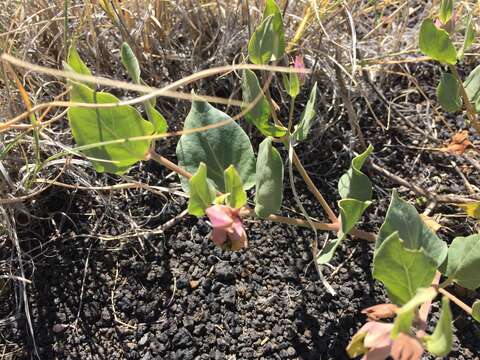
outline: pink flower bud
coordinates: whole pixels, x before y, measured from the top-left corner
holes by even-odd
[[[305,66],[303,58],[301,55],[296,55],[295,57],[294,64],[294,68],[300,70],[305,70]],[[299,80],[303,83],[306,79],[306,77],[305,73],[298,73]]]
[[[248,242],[246,232],[243,226],[243,223],[239,214],[239,209],[233,209],[224,205],[215,205],[206,209],[206,213],[212,224],[213,229],[211,235],[212,240],[216,245],[226,249],[235,250],[239,250],[248,246]]]

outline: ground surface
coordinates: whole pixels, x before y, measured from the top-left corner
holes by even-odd
[[[346,359],[345,346],[365,320],[361,309],[387,300],[382,287],[371,275],[373,245],[365,241],[347,240],[324,273],[338,294],[333,297],[324,289],[311,263],[310,244],[314,236],[310,231],[266,222],[246,220],[250,248],[234,253],[217,249],[209,239],[210,228],[205,220],[179,215],[186,209],[187,201],[184,197],[166,192],[153,192],[145,188],[116,191],[88,190],[51,186],[30,200],[1,208],[7,218],[0,253],[2,271],[21,277],[20,266],[30,283],[26,287],[29,313],[25,311],[24,294],[17,281],[3,281],[0,296],[0,348],[5,358],[84,359]],[[461,115],[443,117],[433,99],[439,72],[438,64],[422,63],[384,67],[392,73],[371,71],[371,81],[390,103],[385,103],[367,82],[348,88],[365,140],[375,146],[374,162],[411,183],[441,194],[469,194],[465,185],[480,186],[478,171],[468,159],[479,160],[474,150],[464,156],[453,156],[434,150],[466,126]],[[358,147],[358,140],[352,131],[331,68],[326,67],[321,47],[312,46],[304,49],[309,65],[317,64],[315,74],[307,81],[295,112],[301,113],[312,83],[318,80],[321,93],[317,109],[318,116],[308,142],[297,147],[297,151],[309,174],[330,203],[338,201],[337,183]],[[231,63],[244,44],[248,25],[233,16],[225,19],[236,31],[227,31],[220,40],[210,26],[196,48],[187,31],[166,46],[174,49],[177,55],[154,58],[146,66],[147,77],[157,86],[210,66]],[[140,163],[125,177],[95,174],[88,162],[80,160],[66,168],[58,180],[64,184],[87,187],[136,182],[180,191],[177,177],[154,163]],[[386,212],[392,187],[398,188],[402,197],[416,204],[420,213],[429,205],[424,199],[367,166],[366,170],[374,185],[374,204],[364,218],[360,228],[376,233]],[[454,306],[455,344],[449,359],[478,359],[480,355],[480,326]],[[459,213],[458,207],[439,203],[430,214],[442,225],[439,235],[449,243],[455,236],[468,235],[478,230],[477,224]],[[227,97],[238,90],[238,82],[232,76],[198,83],[197,91]],[[180,129],[188,110],[187,103],[161,99],[157,105],[168,118],[171,130]],[[101,47],[109,43],[100,41],[97,50],[104,55],[97,63],[100,72],[118,80],[126,76],[114,65],[119,59]],[[315,218],[325,219],[321,209],[296,174],[296,186],[308,213]],[[62,122],[53,124],[45,134],[63,144],[73,144],[66,125]],[[287,178],[283,215],[299,217]],[[175,138],[158,143],[158,151],[175,161]],[[27,59],[54,68],[56,46],[48,47],[48,58],[31,56]],[[13,179],[20,178],[21,150],[4,163],[14,169]],[[358,38],[375,28],[375,23],[358,21]],[[479,297],[477,293],[451,289],[469,304]],[[41,171],[40,178],[54,178],[59,169],[58,165]],[[45,139],[44,158],[59,150]],[[60,92],[53,88],[42,94],[43,102]],[[90,49],[81,53],[91,65],[96,64]],[[246,127],[256,148],[259,138],[252,128]],[[478,65],[478,58],[468,58],[465,70]],[[313,28],[309,34],[312,44],[318,41]],[[281,105],[284,99],[274,90],[274,99]],[[294,23],[301,10],[287,17]],[[385,5],[383,16],[396,10]],[[327,233],[319,233],[318,242],[325,241]],[[48,32],[42,41],[53,41]],[[36,77],[33,87],[45,80]],[[414,28],[417,23],[413,20],[405,25]],[[432,318],[439,316],[434,305]],[[40,54],[34,43],[34,54]]]

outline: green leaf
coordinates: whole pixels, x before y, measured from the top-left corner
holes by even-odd
[[[255,212],[260,218],[265,218],[279,210],[281,206],[283,197],[283,189],[284,167],[282,159],[279,153],[272,145],[272,138],[267,138],[260,143],[256,166],[256,183],[255,206]]]
[[[101,146],[81,151],[87,156],[98,160],[91,160],[96,171],[120,174],[126,173],[132,165],[146,157],[151,143],[150,139],[138,141],[129,141],[128,138],[151,135],[153,131],[152,125],[147,121],[143,119],[136,109],[130,106],[119,106],[108,108],[86,108],[70,106],[68,110],[68,118],[72,133],[78,146],[82,146],[114,140],[128,139],[122,143]],[[70,98],[72,102],[94,103],[103,104],[121,102],[117,97],[105,92],[96,92],[87,86],[76,82],[71,81],[72,89],[70,93]]]
[[[285,36],[282,15],[280,9],[274,0],[266,0],[265,8],[263,15],[263,20],[270,16],[273,16],[272,22],[274,33],[275,41],[278,42],[278,46],[272,51],[272,55],[271,62],[280,59],[283,55],[285,51]]]
[[[474,290],[480,286],[480,233],[466,237],[458,237],[454,239],[449,248],[445,269],[442,269],[447,277],[462,286],[469,289]]]
[[[472,315],[471,313],[472,318],[476,320],[478,322],[480,322],[480,300],[477,300],[473,303],[472,308]]]
[[[130,76],[135,84],[139,84],[141,79],[140,78],[141,72],[139,63],[133,51],[127,42],[123,42],[121,49],[121,61]]]
[[[472,23],[473,14],[470,14],[467,19],[464,40],[463,44],[457,56],[459,60],[463,60],[464,54],[470,47],[473,43],[475,39],[475,32]]]
[[[67,62],[71,69],[75,72],[79,74],[86,75],[92,75],[91,71],[83,61],[79,55],[75,47],[71,46],[69,50],[67,58]]]
[[[208,182],[207,177],[207,168],[205,164],[201,163],[196,173],[191,177],[189,181],[190,189],[188,207],[188,213],[195,216],[200,217],[205,215],[205,209],[211,206],[212,202],[216,200],[216,192],[214,187]]]
[[[291,72],[282,74],[282,76],[283,84],[287,93],[290,97],[294,99],[299,95],[300,91],[300,82],[298,74],[292,71]]]
[[[457,56],[455,48],[448,34],[445,30],[437,28],[432,19],[425,19],[421,26],[419,40],[420,49],[425,55],[429,56],[433,59],[446,64],[456,64],[457,60]]]
[[[453,342],[452,315],[450,307],[448,298],[444,297],[442,299],[442,310],[438,322],[432,335],[423,337],[426,347],[429,352],[437,356],[445,356],[451,351]]]
[[[354,199],[344,199],[339,201],[341,228],[337,235],[337,238],[327,243],[327,244],[319,253],[317,259],[318,264],[322,265],[330,262],[338,246],[346,237],[360,219],[366,209],[371,205],[371,201],[365,201],[365,202]]]
[[[301,116],[300,121],[295,127],[294,136],[297,142],[304,141],[307,137],[309,132],[312,125],[312,121],[315,117],[316,112],[315,109],[317,89],[317,83],[315,83],[312,89],[306,106]]]
[[[248,45],[248,52],[251,62],[255,64],[268,64],[272,57],[275,47],[279,45],[275,43],[273,24],[273,15],[263,20],[259,27],[256,29],[251,38]]]
[[[381,245],[376,251],[373,262],[373,277],[383,283],[392,302],[401,305],[406,303],[414,297],[419,288],[428,287],[431,283],[435,275],[437,266],[433,260],[426,256],[422,249],[414,250],[407,248],[405,242],[399,238],[399,232],[395,232],[385,239]]]
[[[464,86],[467,94],[470,101],[474,106],[477,113],[480,113],[480,64],[472,71],[464,82]]]
[[[247,113],[245,115],[246,120],[257,127],[262,134],[266,136],[281,137],[285,135],[288,129],[269,123],[270,111],[270,106],[265,96],[262,92],[259,82],[254,72],[248,69],[243,71],[242,84],[242,95],[245,109],[251,102],[253,102],[260,96],[259,100],[251,110]]]
[[[439,15],[439,18],[442,23],[445,24],[451,19],[453,11],[453,0],[441,0]]]
[[[233,165],[230,165],[224,172],[224,178],[227,196],[226,198],[226,202],[229,207],[238,209],[244,206],[247,202],[247,196],[242,183],[240,176]]]
[[[161,113],[156,110],[151,104],[150,102],[147,102],[147,104],[144,104],[146,108],[147,115],[152,124],[153,124],[154,128],[156,134],[161,134],[165,133],[168,129],[168,124],[166,120]]]
[[[252,146],[247,135],[236,122],[230,121],[228,124],[215,128],[189,134],[183,134],[180,138],[176,150],[179,165],[191,173],[196,172],[201,162],[206,163],[208,170],[208,178],[212,180],[218,190],[225,193],[226,189],[224,181],[224,170],[232,164],[237,169],[245,189],[251,188],[255,183],[255,158]],[[185,121],[184,130],[188,130],[215,124],[226,120],[232,120],[231,117],[205,102],[193,101],[191,110]],[[181,179],[184,191],[188,193],[188,183],[185,179]]]
[[[442,73],[441,78],[439,83],[437,87],[436,93],[438,101],[444,110],[448,112],[455,112],[462,108],[462,99],[460,95],[460,87],[458,82],[455,77],[451,73]]]
[[[373,152],[373,148],[370,144],[365,152],[359,155],[352,160],[350,169],[339,179],[338,190],[342,199],[352,198],[361,201],[369,201],[372,197],[372,185],[370,179],[360,171],[366,159]]]
[[[392,330],[391,335],[392,339],[395,339],[401,332],[405,333],[409,333],[418,308],[425,302],[433,300],[437,296],[437,291],[431,287],[426,288],[418,288],[416,293],[414,297],[412,298],[398,310],[397,315],[394,322],[394,326]]]
[[[399,232],[399,237],[403,240],[405,248],[413,250],[418,250],[422,249],[422,253],[436,263],[437,267],[441,265],[446,257],[448,249],[446,243],[439,238],[435,233],[431,231],[423,221],[413,205],[411,205],[399,197],[397,191],[393,191],[391,202],[386,215],[385,220],[380,229],[376,242],[376,249],[380,248],[385,240],[395,232]]]

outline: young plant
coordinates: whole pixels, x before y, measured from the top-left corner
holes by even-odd
[[[470,48],[474,41],[475,37],[475,33],[473,25],[473,13],[468,14],[465,18],[463,41],[461,46],[458,50],[454,44],[453,39],[458,30],[456,15],[454,11],[454,0],[442,0],[440,4],[440,8],[436,18],[429,18],[424,20],[420,28],[419,41],[420,50],[426,55],[448,67],[451,72],[442,72],[441,78],[437,88],[437,100],[444,110],[448,112],[457,112],[463,108],[466,110],[470,125],[474,127],[477,132],[480,132],[480,123],[477,118],[477,115],[480,111],[480,66],[474,69],[463,82],[455,65],[463,59],[466,51]]]

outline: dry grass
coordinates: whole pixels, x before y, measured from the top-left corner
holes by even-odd
[[[141,62],[143,77],[150,86],[159,88],[184,77],[212,67],[245,62],[246,44],[261,14],[263,0],[187,0],[171,1],[163,0],[97,1],[89,0],[21,1],[5,0],[0,2],[0,47],[2,51],[26,62],[54,69],[61,69],[68,44],[74,44],[96,75],[116,80],[127,80],[126,75],[120,65],[118,49],[124,40],[131,44]],[[103,206],[109,207],[115,200],[106,196],[112,185],[132,184],[144,191],[156,191],[168,201],[175,201],[175,190],[154,188],[126,176],[116,179],[94,175],[87,160],[66,156],[50,162],[52,156],[74,146],[66,121],[65,107],[49,106],[38,111],[28,118],[14,124],[7,122],[30,108],[49,102],[65,100],[65,84],[63,79],[3,62],[0,66],[0,127],[0,175],[2,185],[0,192],[0,312],[4,317],[0,322],[0,359],[14,357],[22,352],[22,344],[13,344],[1,338],[16,316],[28,316],[28,278],[33,275],[34,261],[30,254],[35,245],[24,245],[16,233],[16,222],[34,217],[33,210],[36,198],[50,187],[63,183],[92,189],[101,199]],[[279,2],[284,11],[288,39],[295,39],[289,46],[292,53],[301,52],[320,83],[322,107],[335,110],[336,119],[319,117],[327,127],[348,112],[348,104],[360,99],[370,106],[373,93],[364,78],[369,78],[379,90],[392,75],[409,76],[408,64],[425,60],[417,52],[417,34],[420,20],[432,12],[432,2],[400,0],[367,1],[307,0],[300,1],[284,0]],[[179,89],[187,93],[193,85],[200,93],[223,98],[239,99],[237,76],[231,74],[197,81]],[[180,128],[188,108],[188,100],[159,98],[158,107],[168,120],[172,130]],[[370,115],[384,128],[389,127],[389,117],[370,108]],[[142,231],[128,213],[123,216],[131,228],[125,234],[139,236]],[[464,1],[461,7],[475,10],[480,16],[480,5],[474,1]],[[138,95],[120,86],[111,90],[119,95],[132,97]],[[403,91],[421,91],[421,85],[409,77],[409,88]],[[40,122],[43,126],[32,129],[30,122]],[[238,108],[228,106],[227,110],[234,115]],[[54,218],[45,219],[55,227]],[[98,217],[91,222],[103,220]],[[478,41],[473,50],[478,50]],[[65,19],[65,5],[68,15]]]

